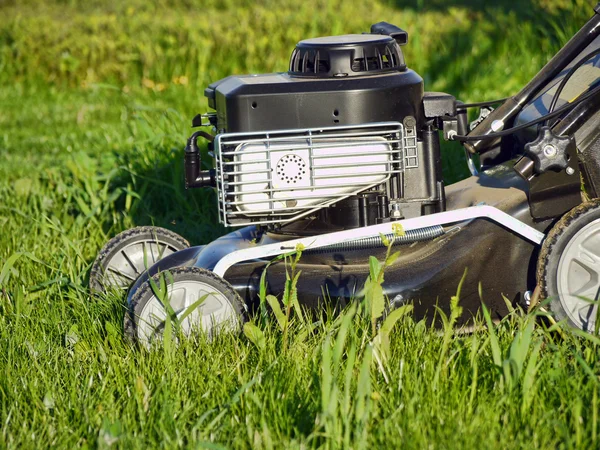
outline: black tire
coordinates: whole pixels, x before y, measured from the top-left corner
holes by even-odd
[[[559,267],[565,272],[565,266],[561,266],[561,260],[566,261],[567,256],[565,252],[569,243],[587,226],[600,219],[600,199],[595,199],[576,207],[564,215],[554,226],[544,240],[538,260],[537,271],[537,279],[541,292],[541,299],[549,299],[549,307],[557,320],[566,320],[573,327],[589,331],[594,328],[591,320],[579,319],[574,315],[572,297],[578,295],[572,292],[570,296],[560,294]],[[600,254],[600,247],[597,252]]]
[[[232,286],[222,278],[212,272],[205,269],[194,267],[179,267],[168,271],[169,275],[158,273],[151,278],[156,286],[160,286],[161,275],[174,285],[183,282],[195,282],[206,285],[215,290],[215,294],[221,294],[220,298],[211,298],[211,301],[219,301],[226,300],[225,309],[231,308],[231,317],[235,318],[235,331],[240,331],[247,320],[247,313],[245,304]],[[124,333],[126,337],[135,342],[147,345],[146,334],[142,335],[140,323],[146,323],[144,311],[151,301],[162,308],[162,302],[155,294],[149,279],[139,287],[132,298],[127,312],[124,319]],[[207,331],[209,337],[213,335],[213,327]],[[201,310],[209,305],[204,303],[198,308]]]
[[[163,228],[151,226],[143,226],[127,230],[119,234],[107,242],[98,255],[92,266],[89,279],[89,286],[92,293],[106,293],[112,289],[118,289],[127,290],[144,271],[158,261],[169,254],[188,248],[190,244],[187,240],[175,233]],[[123,267],[119,267],[114,273],[112,265],[122,262]],[[140,249],[144,249],[141,254],[142,260],[140,258]],[[133,252],[129,257],[127,252]]]

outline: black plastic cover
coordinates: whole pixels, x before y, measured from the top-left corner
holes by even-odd
[[[426,92],[423,99],[424,113],[426,118],[430,119],[447,116],[454,117],[456,116],[456,101],[455,97],[449,94],[437,92]]]
[[[397,42],[389,36],[362,34],[352,34],[339,36],[322,37],[304,40],[298,43],[290,58],[289,74],[295,76],[306,76],[324,78],[335,77],[339,78],[361,76],[378,73],[400,71],[406,70],[406,66],[402,52]]]
[[[406,45],[408,42],[408,33],[404,30],[392,24],[385,22],[379,22],[372,25],[370,30],[372,34],[378,34],[387,35],[395,39],[399,45]]]
[[[323,79],[291,76],[286,73],[255,75],[231,76],[211,85],[207,91],[214,99],[214,107],[217,111],[217,127],[219,131],[240,132],[306,128],[341,125],[350,125],[390,121],[401,121],[408,116],[414,116],[418,124],[422,122],[423,79],[413,71],[408,69],[404,71],[357,77]]]

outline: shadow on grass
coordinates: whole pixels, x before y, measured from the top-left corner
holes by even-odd
[[[153,225],[169,229],[189,240],[192,245],[206,244],[229,231],[219,224],[216,194],[213,189],[196,189],[186,190],[184,184],[183,149],[156,147],[152,147],[151,153],[160,156],[153,160],[138,158],[139,153],[134,150],[119,158],[123,161],[124,171],[113,181],[114,186],[133,192],[133,201],[128,205],[127,195],[120,198],[116,206],[121,211],[129,215],[134,226]]]

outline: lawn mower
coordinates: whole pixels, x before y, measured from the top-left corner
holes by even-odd
[[[105,245],[91,268],[91,291],[102,293],[114,289],[127,291],[126,335],[146,344],[162,334],[168,313],[181,318],[181,327],[186,334],[198,327],[211,336],[225,328],[239,329],[258,302],[262,279],[267,294],[282,294],[287,281],[285,255],[300,250],[298,300],[309,310],[332,302],[339,308],[358,298],[369,273],[369,256],[384,259],[389,243],[401,254],[387,270],[383,286],[389,309],[411,302],[417,317],[433,317],[436,311],[449,312],[451,298],[463,278],[460,301],[465,312],[459,322],[466,325],[484,303],[498,321],[515,305],[527,305],[535,291],[547,300],[554,317],[582,330],[595,330],[600,281],[600,3],[591,18],[518,94],[506,99],[466,104],[447,93],[425,92],[423,79],[408,67],[401,48],[408,44],[408,32],[383,21],[372,26],[369,33],[305,39],[295,45],[287,73],[234,75],[210,84],[204,92],[212,112],[194,117],[191,125],[199,129],[186,142],[184,159],[186,188],[214,188],[220,224],[237,229],[207,245],[192,246],[182,237],[159,227],[137,227],[119,234]],[[450,185],[444,184],[440,153],[440,139],[461,141],[472,177]],[[467,109],[479,107],[479,119],[468,123]],[[205,140],[212,161],[200,155]]]

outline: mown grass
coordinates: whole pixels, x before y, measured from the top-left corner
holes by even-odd
[[[499,325],[470,335],[455,335],[450,324],[441,332],[406,314],[392,330],[389,360],[378,364],[370,319],[348,311],[337,319],[327,314],[311,334],[294,321],[285,338],[275,322],[257,323],[265,334],[264,347],[239,336],[223,336],[211,344],[199,337],[170,350],[141,351],[122,340],[123,299],[93,300],[87,290],[87,274],[98,249],[112,236],[129,226],[154,224],[170,228],[200,245],[226,232],[216,224],[212,193],[183,191],[181,152],[192,115],[207,110],[201,91],[207,83],[233,73],[285,70],[292,45],[303,37],[368,30],[370,24],[384,19],[406,27],[412,35],[406,54],[409,65],[423,75],[428,90],[445,90],[467,101],[503,97],[517,91],[591,14],[592,2],[551,0],[485,2],[476,0],[371,2],[217,1],[156,0],[127,2],[6,0],[0,3],[0,428],[0,447],[64,447],[270,447],[545,448],[598,448],[598,339],[577,335],[560,325],[551,331],[516,312]],[[466,176],[460,148],[448,145],[443,151],[447,182]]]

